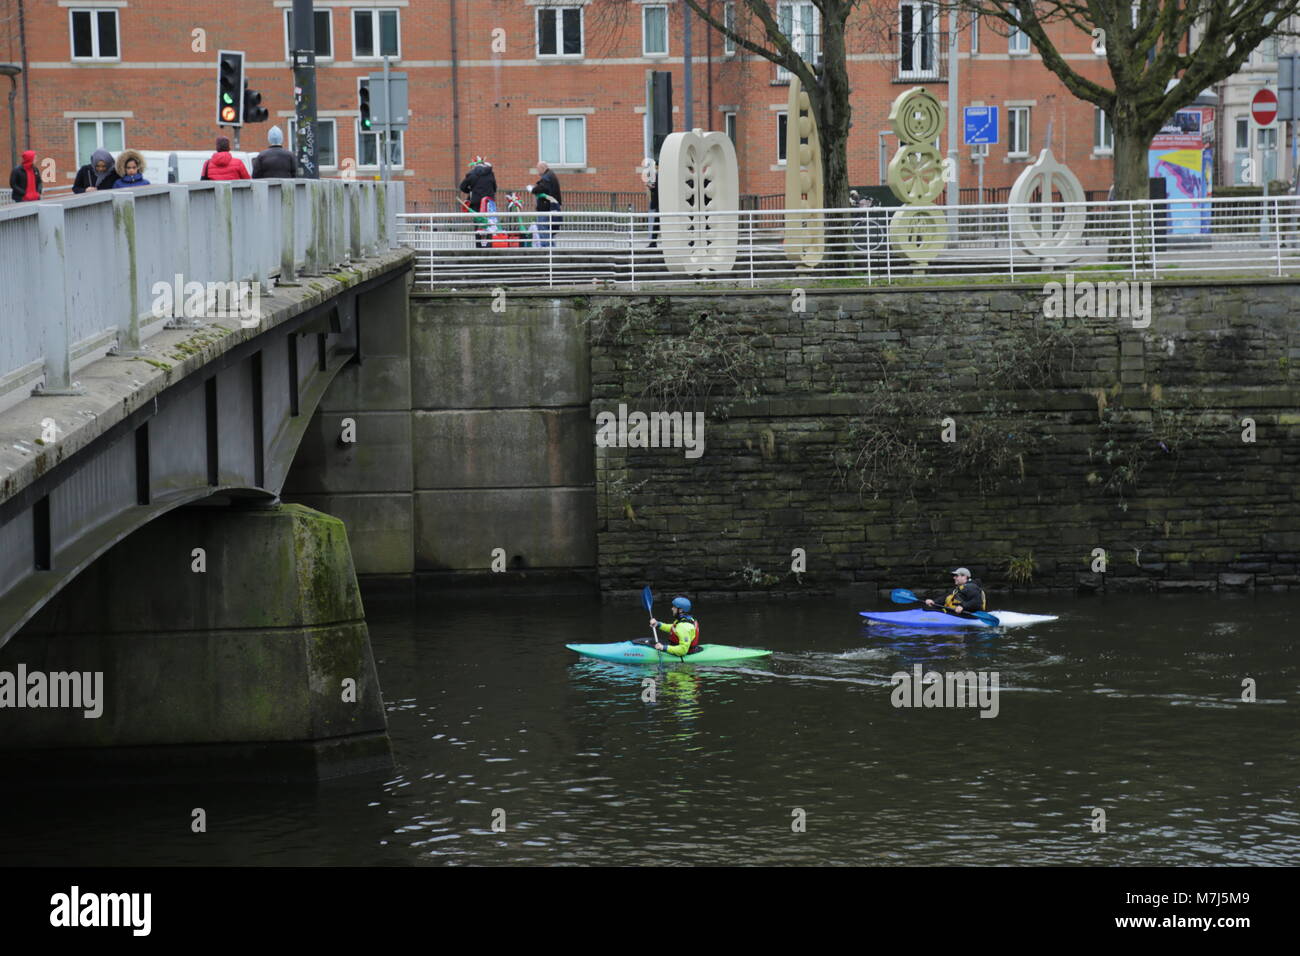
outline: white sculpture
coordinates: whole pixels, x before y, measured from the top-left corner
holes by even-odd
[[[1036,162],[1023,171],[1012,186],[1008,200],[1010,241],[1018,248],[1031,255],[1056,263],[1065,263],[1078,258],[1083,251],[1080,241],[1084,231],[1086,219],[1085,206],[1064,206],[1054,200],[1054,192],[1059,192],[1062,202],[1084,204],[1086,196],[1079,180],[1067,167],[1057,161],[1049,148],[1043,148]],[[1035,210],[1028,207],[1037,191],[1041,198]]]
[[[800,268],[812,269],[822,261],[825,244],[825,229],[823,213],[815,211],[824,208],[824,185],[821,150],[816,121],[809,96],[802,90],[798,76],[791,75],[788,102],[786,141],[786,191],[785,204],[787,211],[784,235],[784,246],[787,257],[798,262]]]
[[[668,271],[690,274],[729,272],[734,266],[739,242],[739,188],[738,165],[733,142],[724,132],[695,130],[668,134],[661,148],[658,176],[663,256]]]
[[[915,87],[897,96],[888,118],[902,144],[890,162],[887,173],[887,182],[894,194],[907,205],[892,216],[889,231],[891,241],[904,255],[923,266],[935,257],[946,244],[948,231],[946,214],[932,205],[944,188],[942,157],[933,144],[943,127],[944,109],[937,99],[922,87]]]

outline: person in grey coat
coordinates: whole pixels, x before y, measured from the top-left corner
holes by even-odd
[[[269,147],[253,158],[251,178],[295,178],[297,174],[297,162],[293,152],[283,147],[284,135],[279,126],[273,126],[268,133]]]

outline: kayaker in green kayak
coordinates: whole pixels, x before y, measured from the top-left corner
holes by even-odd
[[[979,583],[973,580],[969,568],[960,567],[951,572],[954,582],[953,590],[945,597],[942,606],[959,613],[967,611],[986,611],[987,597]],[[937,607],[935,600],[928,599],[924,602],[927,607]]]
[[[684,657],[688,654],[699,650],[699,624],[691,614],[692,605],[689,599],[679,595],[672,602],[674,622],[660,622],[651,616],[649,622],[651,627],[668,635],[666,643],[648,638],[633,642],[653,646],[657,650]]]

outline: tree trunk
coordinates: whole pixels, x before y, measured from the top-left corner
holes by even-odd
[[[1114,130],[1114,200],[1146,201],[1150,195],[1148,163],[1148,151],[1152,137],[1130,116],[1117,109]],[[1137,208],[1130,210],[1120,207],[1111,207],[1112,234],[1123,238],[1112,246],[1112,259],[1141,263],[1146,263],[1154,224],[1148,210]]]
[[[828,208],[841,208],[847,206],[850,185],[847,164],[847,146],[851,125],[850,88],[842,23],[836,23],[828,17],[824,19],[822,88],[812,92],[823,156],[824,188],[824,200]]]

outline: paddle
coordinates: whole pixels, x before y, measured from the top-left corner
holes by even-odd
[[[941,605],[936,604],[934,609],[960,617],[972,617],[990,626],[999,626],[999,621],[994,615],[980,611],[968,611],[958,612]],[[924,603],[912,592],[905,589],[894,589],[890,596],[892,602],[901,604],[914,603]]]
[[[652,607],[652,593],[651,589],[648,585],[643,588],[642,596],[643,604],[646,611],[650,614],[651,618],[654,618]],[[657,642],[657,633],[652,625],[652,645]]]

